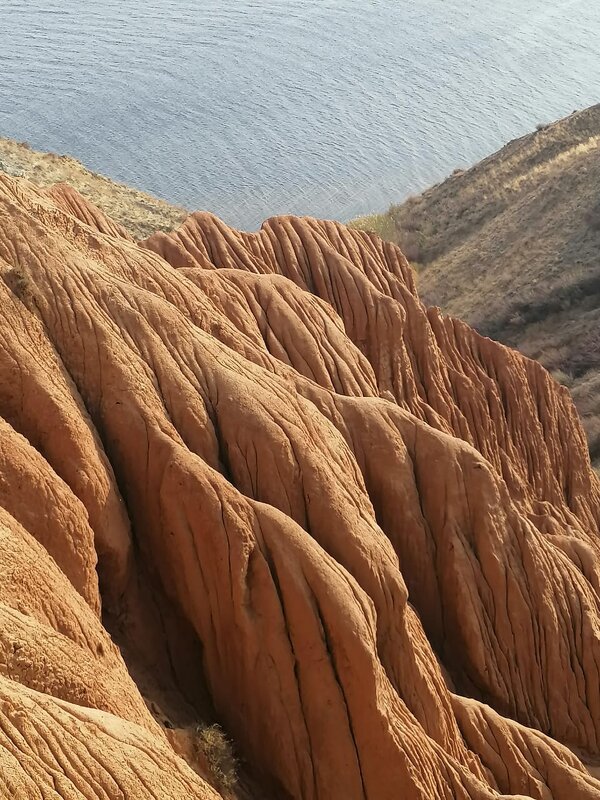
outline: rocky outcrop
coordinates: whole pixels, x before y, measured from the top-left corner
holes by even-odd
[[[177,233],[155,235],[139,245],[71,190],[40,191],[23,182],[0,177],[0,288],[4,312],[0,322],[0,470],[2,609],[0,731],[17,730],[0,744],[10,761],[11,795],[30,796],[33,784],[63,797],[140,797],[439,798],[588,798],[600,792],[600,785],[583,765],[600,755],[600,544],[600,489],[571,400],[538,365],[420,304],[409,267],[398,249],[366,234],[311,219],[274,218],[256,235],[235,233],[209,214],[192,215]],[[181,735],[216,721],[227,730],[240,760],[239,781],[225,785]]]

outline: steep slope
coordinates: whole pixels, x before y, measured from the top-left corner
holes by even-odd
[[[392,239],[407,247],[406,254],[420,264],[419,286],[424,300],[464,319],[482,333],[496,338],[539,360],[570,388],[584,423],[593,457],[600,460],[600,198],[600,105],[577,113],[513,142],[467,171],[458,171],[446,181],[394,208],[380,222]],[[360,225],[374,224],[366,219]]]
[[[535,363],[420,304],[408,264],[395,246],[333,223],[287,218],[270,219],[256,235],[233,231],[209,214],[193,214],[176,233],[155,235],[141,245],[70,189],[40,190],[25,182],[0,177],[0,414],[6,443],[0,451],[3,551],[1,667],[0,755],[9,777],[3,795],[33,797],[35,785],[52,797],[144,797],[249,797],[418,799],[523,797],[561,800],[598,797],[600,785],[570,748],[590,765],[600,756],[600,489],[570,397]],[[227,729],[242,762],[239,786],[222,786],[195,729],[217,720]]]
[[[0,172],[13,177],[24,177],[40,187],[51,187],[56,184],[64,184],[73,188],[121,225],[133,236],[140,238],[147,236],[157,230],[170,230],[183,221],[187,213],[184,209],[129,186],[119,183],[92,171],[71,156],[35,151],[26,143],[0,137]]]

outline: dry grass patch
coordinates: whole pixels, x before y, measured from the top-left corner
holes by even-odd
[[[237,762],[233,753],[232,745],[219,725],[213,724],[211,725],[200,725],[195,729],[194,743],[197,759],[205,762],[213,785],[222,793],[230,793],[234,791],[237,785]]]
[[[35,151],[26,143],[21,143],[8,139],[0,139],[0,171],[15,177],[24,177],[39,186],[44,187],[59,183],[69,184],[114,220],[124,226],[133,237],[142,240],[158,230],[172,230],[184,220],[188,213],[186,209],[120,183],[87,169],[74,158]]]

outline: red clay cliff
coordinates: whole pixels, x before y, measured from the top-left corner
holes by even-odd
[[[178,231],[137,242],[68,186],[44,190],[0,175],[0,795],[13,798],[291,798],[295,800],[479,800],[511,797],[559,800],[600,798],[594,767],[600,761],[600,487],[570,395],[533,362],[420,303],[410,267],[396,246],[335,223],[289,217],[270,219],[257,234],[238,233],[209,214],[193,214]],[[225,730],[238,758],[237,777],[225,780],[205,730]]]

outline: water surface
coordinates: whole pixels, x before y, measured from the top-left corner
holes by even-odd
[[[310,214],[344,220],[388,205],[497,149],[506,141],[547,122],[600,100],[600,4],[584,0],[297,0],[108,0],[95,4],[71,0],[26,1],[2,0],[0,7],[0,135],[28,141],[36,148],[75,155],[93,169],[192,208],[209,208],[231,224],[251,229],[267,216],[279,213]]]

